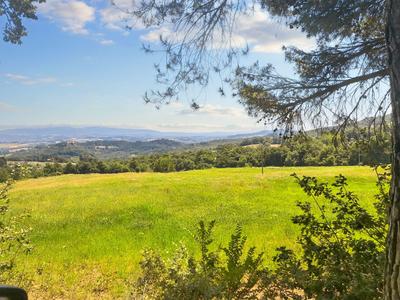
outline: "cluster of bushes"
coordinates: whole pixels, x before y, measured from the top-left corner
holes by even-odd
[[[369,165],[386,164],[390,162],[391,154],[391,145],[389,137],[383,134],[375,135],[365,134],[356,138],[349,136],[335,143],[333,135],[327,133],[317,137],[298,135],[283,140],[281,144],[271,144],[272,139],[259,138],[254,145],[246,140],[239,144],[220,145],[213,149],[205,149],[163,154],[155,154],[135,157],[129,161],[129,168],[133,171],[148,171],[165,172],[212,168],[258,167],[265,166],[324,166],[347,165]]]
[[[32,247],[29,236],[31,229],[22,225],[24,220],[29,216],[25,214],[17,215],[10,213],[8,192],[12,184],[10,180],[4,183],[0,183],[0,281],[3,283],[20,285],[27,282],[26,274],[20,272],[17,268],[18,263],[23,264],[23,256],[28,254],[32,251]]]
[[[78,174],[101,173],[120,173],[132,171],[127,163],[123,161],[106,161],[106,162],[93,159],[89,161],[80,161],[76,163],[71,162],[67,163],[50,162],[48,163],[13,162],[1,167],[0,168],[0,182],[4,182],[10,179],[17,180],[29,178],[35,178],[60,175],[65,174]],[[0,160],[4,160],[2,157]]]
[[[342,143],[334,144],[332,134],[324,134],[317,137],[299,135],[283,140],[281,144],[271,144],[272,139],[262,138],[245,140],[238,144],[231,144],[221,145],[211,149],[199,149],[186,151],[135,156],[130,159],[121,160],[99,160],[90,155],[81,155],[77,162],[61,163],[57,162],[41,163],[17,163],[7,164],[4,158],[0,158],[0,182],[11,178],[15,179],[28,178],[66,174],[111,173],[134,172],[169,172],[213,168],[259,167],[266,166],[308,166],[365,165],[385,164],[390,162],[391,146],[388,138],[384,135],[367,135],[363,138],[359,136],[353,139],[349,134],[346,141]]]
[[[302,213],[292,218],[293,222],[301,227],[297,242],[302,251],[295,251],[284,246],[277,249],[277,253],[269,264],[264,262],[264,255],[245,245],[246,239],[240,226],[234,232],[228,245],[217,247],[213,244],[212,230],[215,222],[207,224],[200,221],[195,238],[199,245],[199,255],[190,254],[184,246],[179,247],[172,258],[164,259],[157,251],[145,249],[141,263],[142,273],[135,285],[134,297],[145,299],[383,299],[383,282],[385,247],[385,238],[388,228],[387,219],[389,176],[388,168],[379,174],[378,187],[379,192],[376,197],[374,212],[370,212],[360,205],[358,197],[347,189],[346,177],[338,176],[333,184],[322,183],[313,177],[294,177],[312,202],[304,201],[297,204]]]

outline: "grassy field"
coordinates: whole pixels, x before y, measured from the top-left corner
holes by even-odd
[[[11,193],[12,213],[28,212],[31,216],[27,221],[32,229],[31,239],[35,247],[33,254],[22,259],[20,267],[33,278],[33,285],[29,288],[32,298],[60,298],[77,299],[126,297],[130,283],[138,273],[138,265],[143,247],[153,247],[167,256],[181,240],[193,251],[192,231],[198,220],[217,220],[215,235],[217,242],[224,242],[238,223],[243,225],[244,231],[248,238],[248,245],[254,245],[268,257],[272,256],[276,247],[283,245],[294,247],[297,230],[289,218],[299,212],[294,202],[306,198],[289,174],[295,172],[300,175],[312,175],[328,180],[341,173],[348,177],[351,189],[358,194],[366,206],[371,206],[372,198],[376,191],[374,183],[376,178],[371,168],[365,167],[305,167],[301,168],[266,168],[263,177],[258,169],[216,169],[165,174],[151,173],[138,174],[130,173],[111,175],[70,175],[21,181],[16,184]]]

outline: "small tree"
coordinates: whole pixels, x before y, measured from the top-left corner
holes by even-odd
[[[270,147],[270,145],[265,142],[263,142],[259,145],[258,152],[261,169],[261,173],[264,174],[264,168],[266,165],[268,151]]]

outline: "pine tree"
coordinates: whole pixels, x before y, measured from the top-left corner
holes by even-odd
[[[181,91],[194,84],[206,86],[209,82],[212,72],[221,73],[231,68],[237,55],[247,53],[249,49],[236,49],[231,42],[238,15],[251,13],[258,6],[275,18],[284,20],[289,27],[300,30],[316,41],[317,47],[310,52],[293,47],[285,48],[286,60],[294,65],[296,72],[294,77],[281,76],[271,64],[262,65],[258,62],[249,67],[239,66],[229,80],[234,89],[234,93],[253,116],[266,121],[273,121],[285,126],[287,130],[302,128],[305,119],[317,126],[335,117],[340,130],[348,126],[355,114],[368,108],[375,116],[384,116],[391,108],[393,149],[391,206],[385,284],[385,299],[400,299],[400,18],[400,0],[286,0],[261,0],[257,1],[235,0],[198,1],[194,0],[144,0],[133,14],[147,26],[162,25],[170,29],[167,35],[161,36],[160,41],[166,56],[165,65],[156,65],[157,78],[159,82],[166,85],[164,89],[151,91],[145,95],[145,101],[158,104],[167,103],[179,95]],[[196,109],[200,106],[194,101],[192,107]],[[152,52],[153,48],[145,47],[145,51]],[[384,118],[372,118],[376,121]],[[221,95],[226,93],[221,89]]]

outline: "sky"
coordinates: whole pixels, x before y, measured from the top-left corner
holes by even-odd
[[[224,98],[218,94],[218,84],[213,82],[203,90],[197,100],[201,107],[196,111],[190,110],[190,91],[180,95],[180,100],[157,110],[153,105],[144,103],[143,96],[146,91],[159,87],[155,81],[153,65],[163,58],[144,53],[141,47],[143,42],[157,45],[159,32],[167,32],[167,28],[144,28],[130,16],[106,0],[49,0],[38,7],[38,20],[25,22],[28,32],[21,45],[14,45],[0,41],[0,128],[65,125],[82,126],[105,126],[133,128],[145,128],[166,131],[229,131],[236,132],[269,129],[249,116],[236,99],[231,97],[229,92]],[[259,9],[251,15],[239,17],[234,37],[239,45],[248,45],[251,53],[241,62],[245,65],[258,60],[262,63],[273,63],[280,73],[290,75],[294,70],[286,63],[281,49],[283,45],[292,45],[307,49],[313,47],[313,42],[305,37],[301,32],[289,29],[273,20]],[[116,0],[118,7],[125,8],[132,4],[129,0]],[[132,30],[125,30],[126,25],[133,26]],[[4,19],[0,19],[0,26],[4,27]]]

